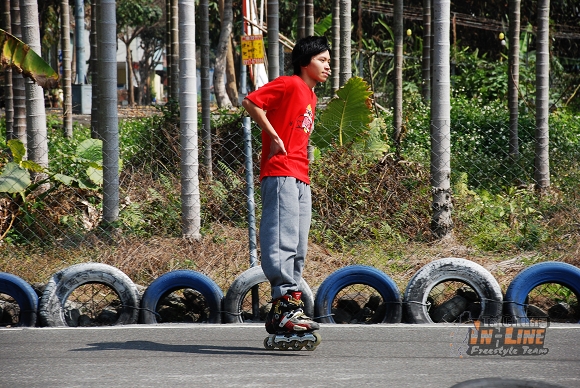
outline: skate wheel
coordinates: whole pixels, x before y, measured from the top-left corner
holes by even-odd
[[[304,345],[299,341],[293,341],[292,340],[291,345],[292,350],[301,350]]]
[[[280,348],[278,349],[284,350],[288,350],[290,345],[290,343],[288,342],[282,342],[280,343],[279,343],[278,347]]]
[[[309,343],[305,346],[306,350],[311,351],[315,350],[318,345],[320,344],[322,339],[320,334],[316,332],[312,332],[313,336],[317,339],[316,340],[315,342],[307,342]]]
[[[275,348],[275,346],[269,342],[270,338],[271,337],[266,337],[264,340],[264,345],[265,349],[270,350],[274,350]]]

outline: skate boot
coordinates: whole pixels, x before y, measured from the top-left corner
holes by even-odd
[[[314,350],[321,341],[320,335],[315,331],[319,329],[319,324],[307,317],[302,308],[304,304],[301,300],[301,292],[296,291],[282,297],[272,302],[272,307],[266,319],[266,329],[270,335],[264,341],[265,348],[271,350],[278,348],[282,350],[292,349],[293,350],[299,350],[304,347],[308,350]]]

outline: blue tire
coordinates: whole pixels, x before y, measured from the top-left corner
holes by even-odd
[[[0,293],[8,295],[14,299],[18,305],[20,311],[19,315],[18,326],[23,327],[32,327],[36,326],[38,306],[38,297],[32,286],[16,275],[2,272],[0,275]]]
[[[401,322],[402,314],[402,305],[400,293],[397,286],[393,280],[383,272],[373,267],[361,265],[352,265],[340,269],[334,272],[327,277],[320,286],[317,291],[314,304],[314,311],[316,319],[322,323],[336,323],[332,315],[332,309],[334,300],[339,292],[350,285],[361,284],[369,286],[375,289],[380,295],[383,301],[386,305],[385,314],[380,323],[397,323]]]
[[[201,293],[210,311],[208,321],[208,323],[221,323],[221,309],[223,297],[223,291],[214,281],[204,274],[191,270],[176,270],[164,274],[152,282],[148,287],[142,297],[141,306],[140,323],[151,324],[158,323],[157,318],[157,307],[160,300],[171,293],[177,290],[187,288],[195,290]]]
[[[531,266],[521,272],[513,279],[508,288],[504,300],[504,309],[506,314],[511,318],[513,322],[524,323],[529,323],[525,308],[526,300],[530,292],[536,287],[543,284],[552,283],[559,284],[568,288],[580,299],[580,269],[570,264],[559,262],[543,262]]]

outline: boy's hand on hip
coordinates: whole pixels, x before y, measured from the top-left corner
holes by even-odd
[[[286,155],[287,153],[283,142],[280,138],[276,138],[271,140],[270,148],[270,152],[268,158],[269,159],[278,154],[281,154]]]

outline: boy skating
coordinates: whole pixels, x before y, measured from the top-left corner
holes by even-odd
[[[292,52],[293,76],[281,76],[248,95],[243,102],[243,106],[262,130],[262,150],[260,175],[262,203],[262,218],[260,228],[261,265],[271,285],[272,307],[266,319],[266,329],[270,335],[264,342],[265,348],[298,349],[305,347],[312,351],[320,342],[320,337],[316,331],[320,326],[304,314],[299,287],[307,251],[308,236],[311,219],[311,196],[307,152],[308,140],[313,127],[317,99],[313,90],[318,82],[325,82],[330,74],[330,49],[325,37],[308,37],[298,41]]]

